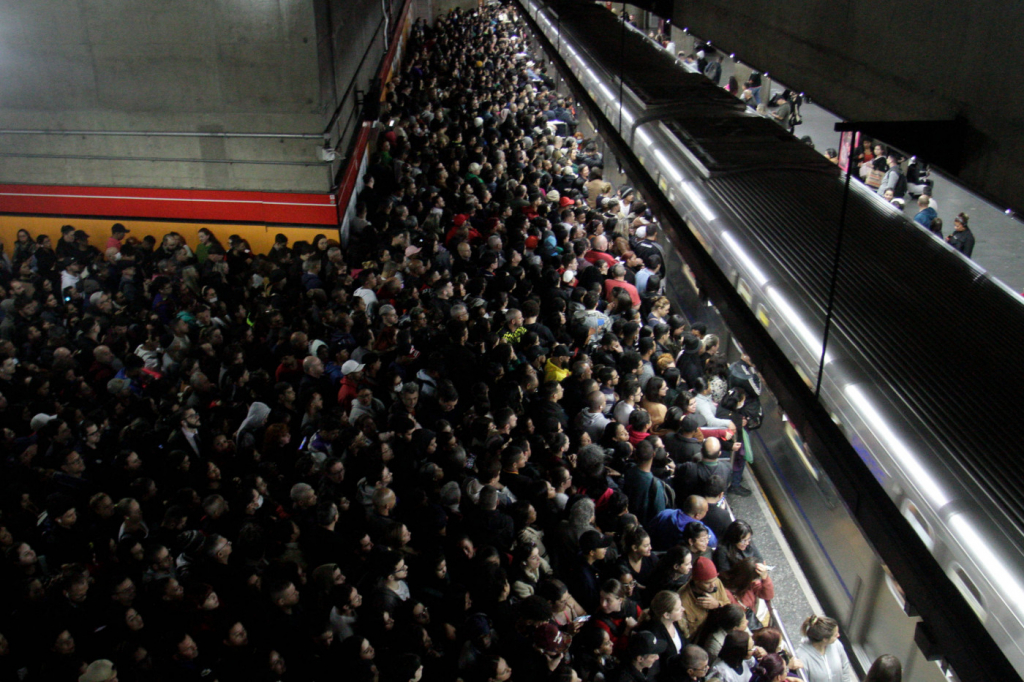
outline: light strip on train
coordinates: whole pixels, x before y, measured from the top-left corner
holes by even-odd
[[[797,332],[806,345],[808,349],[815,357],[821,358],[823,346],[821,339],[804,321],[781,292],[770,286],[765,290],[769,298],[783,314],[783,318],[787,324]],[[830,352],[825,352],[825,364],[831,363],[833,357]]]
[[[730,232],[727,231],[722,233],[722,238],[729,246],[736,257],[741,260],[749,273],[752,274],[758,287],[762,288],[768,283],[768,278],[756,263],[750,257],[742,246],[738,243]]]
[[[990,547],[994,546],[981,535],[978,524],[973,522],[962,513],[956,513],[949,518],[948,524],[968,552],[973,554],[978,566],[985,572],[989,574],[992,585],[1006,597],[1005,602],[1020,607],[1024,604],[1024,591],[1016,578],[999,557]]]
[[[844,387],[844,393],[864,418],[865,422],[883,446],[888,447],[896,456],[896,460],[909,474],[907,478],[915,484],[929,499],[935,512],[950,502],[950,498],[922,464],[917,457],[889,425],[873,403],[859,386],[851,384]]]

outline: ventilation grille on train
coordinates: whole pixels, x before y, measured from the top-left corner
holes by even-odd
[[[774,170],[787,169],[817,170],[835,176],[838,172],[836,166],[809,147],[793,144],[792,136],[775,122],[756,115],[744,115],[705,117],[696,117],[687,111],[681,116],[665,122],[666,126],[692,154],[694,162],[699,164],[705,177],[732,172],[766,169]]]
[[[988,496],[1021,530],[1024,526],[1024,460],[993,444],[993,432],[984,426],[1024,412],[1024,367],[1020,362],[998,367],[995,361],[1024,337],[1024,319],[1019,302],[951,253],[929,247],[930,236],[860,196],[849,202],[835,301],[831,346],[839,356],[857,348],[855,357],[865,377],[885,390],[886,397],[903,411],[917,418],[899,426],[919,430],[919,439],[910,443],[920,457],[940,463],[952,472],[954,480],[973,481],[972,489]],[[823,327],[843,191],[842,181],[811,173],[797,179],[790,173],[761,173],[710,180],[706,186],[732,209],[746,236],[779,268],[790,289],[819,314],[808,322],[815,330]],[[936,302],[948,302],[950,309],[971,311],[971,319],[951,319]],[[1019,443],[1009,449],[1019,452]]]

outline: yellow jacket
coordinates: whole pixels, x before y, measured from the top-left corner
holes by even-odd
[[[561,368],[554,364],[551,360],[547,360],[545,366],[545,374],[544,381],[547,382],[554,381],[559,383],[571,374],[570,370]]]

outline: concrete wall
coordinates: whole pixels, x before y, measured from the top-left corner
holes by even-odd
[[[313,4],[303,0],[0,0],[0,129],[37,129],[129,131],[322,133],[330,97],[321,89]],[[36,136],[0,134],[0,182],[147,186],[192,188],[327,191],[329,171],[315,158],[319,140],[169,137]]]
[[[1024,88],[1020,88],[1020,65],[1024,60],[1024,45],[1018,35],[1024,20],[1024,7],[1019,3],[930,3],[923,0],[880,0],[876,2],[792,0],[782,3],[765,0],[705,0],[700,3],[676,0],[674,21],[752,65],[771,72],[772,77],[813,95],[817,102],[849,120],[943,120],[963,115],[973,130],[967,139],[971,158],[959,176],[967,184],[1016,209],[1024,209]]]
[[[331,145],[339,150],[338,158],[331,168],[334,178],[342,171],[346,153],[358,129],[359,113],[357,103],[369,90],[385,54],[385,28],[380,0],[315,0],[314,4],[319,37],[322,71],[330,81],[329,86],[333,91],[327,117],[340,105],[339,117],[331,130]],[[399,12],[402,2],[395,0],[395,14]]]
[[[453,9],[458,8],[465,10],[473,9],[479,6],[478,0],[436,0],[437,12],[438,15],[447,13]]]

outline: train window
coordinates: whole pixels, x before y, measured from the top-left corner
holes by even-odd
[[[819,480],[819,475],[815,467],[811,462],[808,456],[808,452],[805,444],[790,420],[784,415],[783,422],[785,434],[793,450],[799,458],[804,466],[815,480]]]
[[[979,589],[971,578],[967,574],[959,564],[953,563],[948,572],[950,578],[975,612],[979,619],[984,623],[987,616],[982,595]]]
[[[646,166],[646,159],[644,155],[642,154],[638,154],[638,159],[640,163],[642,166]]]
[[[709,242],[705,239],[703,234],[698,229],[695,222],[688,218],[685,222],[688,228],[704,249],[709,255],[713,253],[713,249]]]
[[[663,174],[659,174],[658,183],[659,188],[664,192],[667,192],[668,188],[668,183]]]
[[[737,282],[736,289],[740,296],[745,300],[749,306],[752,302],[752,293],[749,286],[741,277]]]
[[[801,365],[797,363],[794,363],[794,368],[801,379],[808,387],[812,389],[814,388],[814,384]]]
[[[912,500],[906,499],[901,506],[903,515],[930,551],[934,551],[935,541],[934,532],[931,525],[924,517],[917,505]]]
[[[668,196],[670,203],[674,203],[676,199],[676,197],[674,189],[670,188]]]
[[[687,264],[683,264],[682,268],[685,276],[692,286],[694,290],[699,292],[699,286],[693,273],[691,269]]]
[[[906,614],[908,604],[905,593],[900,585],[896,582],[887,566],[883,563],[882,567],[884,572],[886,584],[890,592],[901,608]]]
[[[766,308],[762,304],[758,304],[756,310],[756,314],[759,320],[766,329],[770,327],[770,319],[767,312]]]

